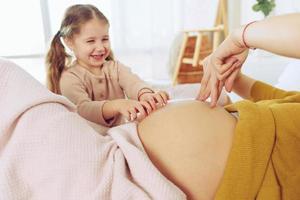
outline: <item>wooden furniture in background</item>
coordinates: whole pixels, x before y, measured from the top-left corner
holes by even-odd
[[[227,0],[219,0],[216,19],[214,27],[207,29],[191,30],[183,31],[183,39],[182,41],[173,76],[173,85],[177,84],[186,83],[200,83],[202,78],[203,71],[201,63],[203,59],[207,56],[218,47],[218,46],[227,35],[228,34],[227,11]]]

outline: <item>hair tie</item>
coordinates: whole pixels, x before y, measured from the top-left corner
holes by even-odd
[[[150,90],[146,90],[140,93],[139,94],[137,99],[139,100],[137,101],[140,101],[140,97],[145,94],[148,93],[154,93],[154,91]],[[148,88],[147,87],[147,89],[148,89]]]

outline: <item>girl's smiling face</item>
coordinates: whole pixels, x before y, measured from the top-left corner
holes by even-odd
[[[73,52],[77,60],[78,64],[89,69],[102,66],[108,56],[109,56],[110,52],[109,28],[109,25],[105,21],[97,19],[98,18],[93,18],[84,24],[80,26],[80,32],[73,35],[72,39],[65,41],[67,45]]]

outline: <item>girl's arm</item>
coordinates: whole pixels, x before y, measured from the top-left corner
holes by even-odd
[[[108,127],[110,127],[116,122],[117,118],[111,116],[108,118],[103,115],[103,107],[106,102],[105,100],[103,101],[92,101],[87,92],[85,87],[80,79],[75,75],[67,71],[62,74],[60,81],[60,86],[61,94],[66,97],[73,103],[76,105],[78,114],[80,115],[87,120]],[[109,120],[106,119],[111,119]]]

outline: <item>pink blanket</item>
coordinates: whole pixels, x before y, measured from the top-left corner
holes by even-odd
[[[0,59],[0,195],[0,200],[21,199],[101,199],[114,199],[118,200],[129,199],[160,199],[165,200],[186,199],[184,193],[168,180],[156,169],[147,156],[137,135],[136,124],[131,123],[116,127],[108,130],[106,135],[100,135],[95,131],[81,118],[75,112],[74,105],[62,97],[51,93],[41,84],[13,63]]]

